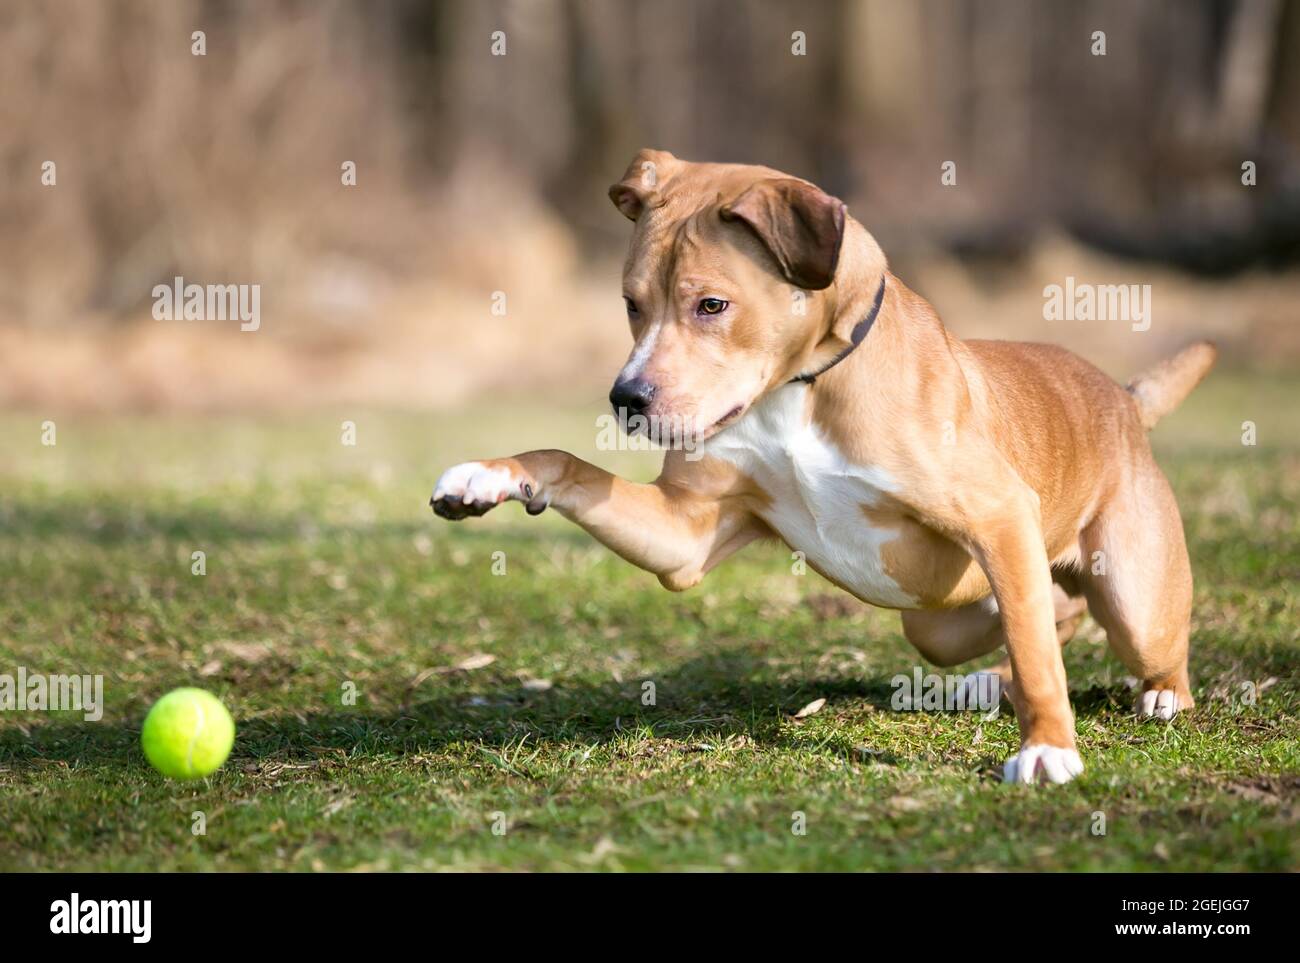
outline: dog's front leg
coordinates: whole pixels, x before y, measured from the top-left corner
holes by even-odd
[[[1004,768],[1004,779],[1009,782],[1067,782],[1084,770],[1075,746],[1074,722],[1069,702],[1065,672],[1056,630],[1051,576],[1037,510],[1029,498],[981,527],[972,547],[991,584],[1001,617],[1015,685],[1013,695],[1021,736],[1020,752],[1010,758]]]
[[[760,523],[738,505],[738,500],[689,486],[677,471],[668,471],[652,484],[638,484],[621,479],[566,452],[544,449],[501,459],[464,463],[447,470],[437,483],[430,503],[439,516],[454,520],[480,515],[507,500],[522,501],[531,515],[552,507],[626,560],[657,575],[664,586],[675,591],[695,585],[712,567],[764,532]],[[670,452],[669,459],[680,469],[682,460]]]

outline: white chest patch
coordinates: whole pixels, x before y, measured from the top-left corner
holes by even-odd
[[[754,480],[772,499],[762,517],[794,550],[803,552],[811,565],[864,601],[890,608],[916,608],[917,600],[903,591],[884,569],[880,548],[897,535],[893,530],[872,527],[862,508],[880,504],[882,494],[898,490],[887,473],[876,467],[852,463],[811,423],[806,413],[806,384],[786,385],[752,408],[739,422],[705,442],[700,449],[705,455],[725,460]]]

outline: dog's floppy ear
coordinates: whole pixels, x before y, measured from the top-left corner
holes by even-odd
[[[846,204],[809,183],[793,178],[769,178],[755,183],[734,200],[720,209],[722,220],[743,222],[754,233],[774,257],[786,279],[801,288],[815,290],[827,288],[833,280],[844,235]]]
[[[635,221],[645,209],[657,206],[660,202],[659,190],[677,160],[672,154],[666,151],[645,148],[639,151],[630,164],[622,180],[610,187],[608,193],[615,206],[629,219]]]

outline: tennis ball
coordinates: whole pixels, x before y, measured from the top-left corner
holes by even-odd
[[[180,688],[167,693],[153,705],[144,722],[141,737],[143,750],[149,762],[165,776],[180,779],[196,779],[209,775],[223,764],[232,749],[235,730],[234,722],[224,705],[211,693],[195,688]]]

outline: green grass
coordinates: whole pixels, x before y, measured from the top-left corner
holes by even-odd
[[[1125,674],[1090,621],[1065,651],[1086,773],[1075,784],[1040,789],[1001,786],[997,771],[1017,744],[1012,717],[892,711],[890,678],[921,663],[901,637],[897,614],[856,606],[814,574],[796,576],[778,546],[751,547],[687,594],[673,595],[550,514],[531,520],[516,504],[458,526],[434,518],[424,504],[438,471],[455,461],[557,444],[640,479],[653,476],[655,456],[591,452],[599,410],[542,412],[526,405],[484,413],[420,417],[371,412],[274,418],[57,416],[57,446],[40,445],[42,413],[0,415],[0,671],[103,673],[106,711],[94,724],[74,712],[0,712],[0,870],[296,869],[684,869],[802,870],[1063,869],[1283,870],[1299,868],[1300,688],[1297,684],[1300,458],[1297,383],[1218,376],[1155,439],[1183,506],[1197,582],[1193,632],[1194,711],[1168,724],[1134,719]],[[197,785],[168,782],[149,769],[138,748],[139,725],[152,699],[184,683],[219,693],[239,722],[235,752],[221,772]],[[1258,422],[1260,446],[1240,446],[1240,422]],[[358,446],[339,444],[342,419],[357,421]],[[791,714],[818,697],[826,708],[799,722]],[[207,575],[191,575],[191,552],[206,552]],[[191,834],[193,812],[206,813],[207,835]],[[455,668],[477,654],[496,658],[480,668]],[[645,681],[654,682],[657,705],[642,705]],[[795,812],[806,814],[806,835],[791,832]],[[1253,705],[1241,697],[1247,682],[1261,688]],[[1094,835],[1095,813],[1104,813],[1106,835]]]

